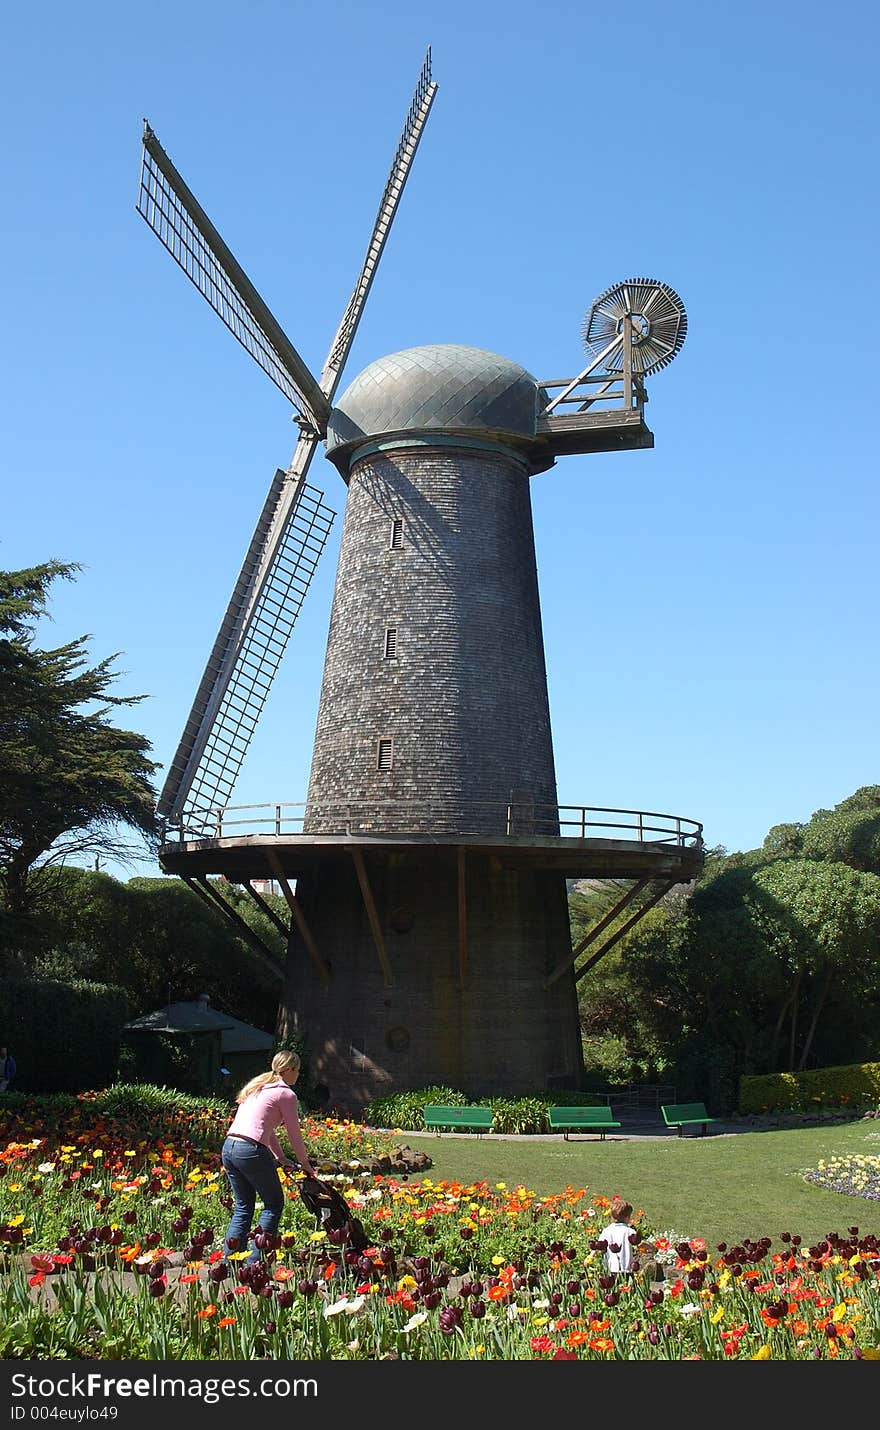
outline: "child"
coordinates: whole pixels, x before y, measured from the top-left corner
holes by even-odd
[[[598,1240],[605,1242],[604,1264],[609,1273],[628,1273],[632,1269],[633,1259],[631,1239],[635,1234],[635,1229],[629,1224],[633,1213],[633,1206],[619,1195],[612,1200],[610,1208],[610,1221],[599,1235]]]

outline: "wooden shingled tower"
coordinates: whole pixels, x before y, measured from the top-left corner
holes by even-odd
[[[332,1101],[355,1112],[381,1091],[449,1084],[471,1096],[578,1087],[584,1082],[576,986],[614,941],[674,884],[693,880],[703,861],[700,824],[666,815],[558,804],[530,500],[530,480],[564,455],[654,446],[644,419],[645,378],[673,359],[685,339],[686,315],[676,292],[655,279],[632,279],[608,289],[593,304],[584,323],[587,365],[568,380],[542,381],[504,356],[469,346],[430,343],[379,358],[335,396],[365,301],[436,93],[427,52],[360,271],[319,377],[312,375],[147,126],[137,209],[246,349],[293,404],[301,433],[291,463],[273,478],[160,797],[163,865],[234,919],[213,875],[240,883],[267,912],[259,881],[276,880],[290,910],[285,966],[248,931],[255,953],[279,978],[280,1031],[304,1037],[313,1077],[327,1084]],[[319,442],[348,489],[307,799],[246,808],[230,804],[237,777],[334,518],[322,495],[305,480]],[[624,880],[618,906],[571,949],[566,880],[587,877]]]

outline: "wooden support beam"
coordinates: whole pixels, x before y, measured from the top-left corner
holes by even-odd
[[[241,885],[249,894],[257,906],[284,936],[287,940],[290,932],[289,926],[285,925],[278,915],[258,892],[253,888],[250,880],[245,880]]]
[[[466,852],[464,846],[458,846],[457,857],[458,881],[457,885],[458,895],[458,938],[459,972],[460,985],[463,990],[466,985],[468,962],[466,885]]]
[[[612,936],[575,974],[575,983],[579,982],[582,977],[605,956],[619,939],[633,926],[673,888],[677,880],[671,880],[666,883],[662,884],[657,893],[650,899],[623,925]]]
[[[271,951],[241,916],[214,888],[210,880],[204,875],[197,875],[192,878],[185,875],[181,875],[187,885],[196,892],[212,907],[217,907],[237,928],[240,933],[250,944],[262,965],[279,981],[283,981],[285,974],[284,968]]]
[[[628,904],[643,890],[650,881],[647,877],[637,882],[623,895],[609,912],[586,934],[572,950],[570,956],[566,957],[553,971],[545,982],[545,988],[549,988],[565,971],[572,967],[576,959],[590,943],[594,941],[619,915]]]
[[[385,986],[390,987],[393,983],[392,973],[386,950],[377,912],[364,862],[362,850],[357,846],[351,850],[377,952],[382,969]]]
[[[283,895],[291,911],[299,933],[314,964],[324,982],[329,982],[331,977],[330,969],[320,952],[308,927],[300,905],[284,873],[276,850],[268,849],[267,858],[273,873],[281,887]]]

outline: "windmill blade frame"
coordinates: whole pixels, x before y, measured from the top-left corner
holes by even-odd
[[[215,809],[229,799],[274,678],[336,515],[323,503],[323,494],[304,481],[318,438],[302,436],[289,471],[276,471],[157,804],[159,816],[174,824],[183,822],[200,834],[213,826]]]
[[[145,119],[143,132],[141,175],[136,208],[157,237],[241,345],[295,407],[302,418],[323,436],[330,407],[324,392],[182,178]]]
[[[328,399],[332,400],[353,342],[380,259],[438,88],[431,71],[431,46],[427,50],[389,173],[360,273],[335,335],[322,371],[320,385]]]
[[[323,505],[323,494],[306,485],[305,478],[320,437],[324,435],[332,401],[346,361],[438,86],[432,79],[430,46],[425,56],[374,223],[362,268],[333,340],[318,384],[312,377],[149,129],[145,129],[139,212],[247,350],[300,411],[301,435],[287,472],[276,472],[158,801],[159,817],[202,834],[212,830],[216,809],[228,801],[335,514]],[[297,531],[303,539],[292,560],[289,542]],[[231,306],[226,292],[229,285],[244,312]],[[239,320],[241,332],[229,320],[230,312]]]

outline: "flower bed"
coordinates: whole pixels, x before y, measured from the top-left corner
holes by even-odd
[[[187,1125],[176,1132],[126,1125],[124,1117],[79,1099],[59,1130],[44,1107],[29,1138],[10,1138],[0,1156],[0,1354],[1,1358],[207,1360],[880,1359],[880,1242],[854,1227],[807,1247],[795,1233],[709,1249],[698,1237],[665,1238],[638,1212],[640,1269],[631,1278],[605,1275],[598,1234],[607,1213],[607,1197],[571,1186],[554,1196],[538,1196],[524,1187],[408,1180],[366,1172],[359,1152],[376,1147],[376,1134],[355,1125],[304,1121],[307,1141],[343,1152],[335,1179],[367,1232],[369,1246],[361,1255],[315,1225],[296,1194],[296,1179],[279,1172],[288,1194],[282,1234],[264,1247],[265,1260],[252,1270],[239,1249],[226,1261],[223,1240],[231,1206],[213,1135]]]

